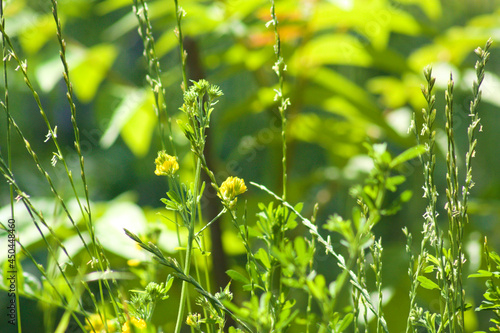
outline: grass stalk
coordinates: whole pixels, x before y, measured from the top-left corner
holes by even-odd
[[[152,27],[148,11],[148,7],[144,0],[134,0],[134,12],[138,21],[138,32],[143,42],[144,49],[143,53],[148,65],[148,72],[147,79],[154,95],[155,106],[155,110],[158,120],[158,127],[162,149],[165,150],[166,146],[165,137],[164,122],[166,121],[168,129],[168,139],[169,147],[175,156],[176,154],[176,149],[173,141],[171,119],[167,110],[165,98],[166,92],[162,83],[160,63],[156,53],[155,42],[152,32]]]
[[[4,93],[4,99],[2,103],[2,106],[7,116],[6,119],[7,162],[8,169],[11,170],[12,166],[12,156],[11,152],[12,146],[12,133],[11,124],[9,120],[11,118],[9,104],[9,91],[7,67],[7,57],[8,53],[6,43],[5,36],[2,32],[2,65],[3,69]],[[15,282],[16,294],[15,292],[17,327],[18,333],[22,333],[21,315],[20,300],[18,290],[19,290],[18,279]],[[10,206],[10,215],[12,220],[15,220],[14,197],[14,189],[12,184],[9,184]],[[2,27],[5,27],[4,4],[3,0],[0,0],[0,18]],[[16,270],[18,270],[17,266],[18,264],[16,260]]]
[[[422,110],[423,116],[423,123],[420,135],[426,137],[425,148],[426,146],[426,159],[422,159],[424,167],[424,198],[428,198],[428,203],[424,217],[425,221],[424,230],[430,233],[429,240],[434,249],[434,256],[438,264],[438,272],[437,276],[439,288],[444,294],[448,294],[449,285],[446,281],[446,260],[443,256],[443,235],[439,228],[437,221],[438,212],[437,211],[437,200],[438,192],[435,185],[434,178],[434,172],[436,164],[436,156],[434,150],[436,131],[433,129],[436,116],[435,101],[435,96],[432,91],[435,83],[435,79],[432,75],[432,68],[429,66],[424,69],[424,76],[427,82],[427,87],[422,87],[422,91],[427,103],[427,108]],[[447,305],[443,307],[440,301],[440,314],[441,318],[445,318],[445,314],[449,319],[453,318],[452,310]]]
[[[382,282],[382,254],[383,250],[381,238],[380,237],[379,241],[374,241],[373,246],[372,244],[371,250],[373,257],[373,264],[371,265],[375,275],[376,279],[376,287],[378,295],[378,303],[377,312],[378,310],[377,319],[378,317],[377,326],[377,333],[380,333],[382,329],[382,326],[379,318],[383,318],[383,305]]]
[[[0,157],[0,171],[8,182],[12,184],[18,195],[18,197],[23,203],[34,225],[39,232],[49,254],[53,259],[57,269],[63,278],[67,286],[73,295],[75,295],[75,289],[73,288],[73,284],[69,277],[65,272],[64,265],[59,262],[55,247],[51,245],[48,239],[43,233],[39,224],[37,218],[43,226],[47,229],[54,240],[55,240],[57,248],[62,250],[68,260],[69,265],[79,271],[73,259],[69,254],[66,248],[57,236],[53,230],[47,223],[44,218],[42,213],[36,210],[29,198],[25,193],[21,191],[17,183],[10,170],[6,169],[6,165],[4,160]],[[85,281],[81,282],[90,295],[96,310],[99,311],[95,297]],[[49,281],[53,288],[55,288],[51,282],[51,278],[47,275],[42,265],[36,265],[35,266],[45,278]],[[81,299],[78,303],[82,312],[86,314]],[[24,254],[28,251],[21,245]]]
[[[97,265],[103,272],[109,270],[108,262],[105,256],[103,248],[96,236],[93,223],[88,186],[85,173],[84,158],[81,151],[80,138],[80,132],[77,124],[76,107],[73,98],[73,89],[70,78],[69,67],[66,58],[66,43],[63,37],[61,23],[58,13],[57,0],[51,0],[52,4],[52,11],[56,27],[57,37],[60,48],[60,57],[63,68],[63,76],[67,91],[67,99],[70,107],[71,119],[74,135],[74,146],[78,155],[80,167],[80,173],[83,185],[86,203],[86,207],[81,204],[80,199],[74,189],[75,196],[81,211],[82,216],[87,225],[87,229],[90,235],[94,253],[93,258],[96,258]],[[120,313],[118,302],[107,279],[101,280],[100,278],[98,281],[100,295],[103,308],[105,307],[105,300],[103,286],[103,282],[111,301],[116,314]],[[103,323],[107,327],[106,311],[103,311],[104,317]],[[119,291],[116,280],[112,279],[117,291]],[[69,177],[71,185],[74,188],[72,177]]]
[[[16,53],[8,35],[5,32],[3,25],[0,26],[0,31],[4,36],[6,42],[10,49],[9,53],[7,57],[15,60],[21,70],[25,82],[32,94],[36,102],[40,112],[49,130],[48,136],[51,138],[55,145],[57,153],[54,153],[57,158],[62,161],[65,170],[75,195],[76,197],[77,195],[76,187],[74,185],[72,174],[64,158],[57,139],[57,129],[52,127],[46,115],[38,94],[34,89],[29,78],[27,71],[27,63],[20,60]],[[41,164],[36,154],[32,149],[30,144],[10,113],[7,114],[8,120],[23,141],[26,149],[33,160],[38,170],[46,180],[55,197],[60,203],[78,234],[88,254],[92,257],[91,252],[79,229],[76,225],[74,220],[71,216],[67,207],[55,187],[49,174]]]
[[[286,130],[287,123],[286,110],[290,103],[289,99],[284,97],[284,73],[286,70],[286,65],[282,56],[281,49],[281,41],[278,26],[279,23],[276,15],[275,6],[275,1],[271,0],[271,9],[272,25],[274,26],[275,40],[274,48],[276,59],[273,69],[278,77],[279,81],[278,89],[274,90],[276,91],[275,100],[279,102],[279,112],[281,120],[282,157],[282,185],[283,187],[282,198],[285,202],[287,199],[287,153]]]
[[[308,293],[307,303],[306,314],[307,323],[306,324],[306,333],[309,333],[311,329],[311,322],[310,317],[312,314],[312,303],[313,297],[312,293]],[[316,225],[317,214],[319,209],[319,205],[316,203],[314,207],[313,214],[311,218],[311,224]],[[313,272],[314,258],[314,252],[309,262],[309,271]],[[316,243],[314,237],[313,239],[312,237],[310,246],[315,250],[313,251],[316,252]]]
[[[449,316],[449,328],[450,332],[457,332],[457,326],[460,325],[461,320],[457,318],[457,313],[454,309],[457,309],[457,298],[460,298],[462,291],[459,287],[459,280],[461,280],[461,273],[454,263],[454,259],[460,256],[458,251],[461,241],[460,235],[461,222],[458,218],[459,213],[458,192],[458,172],[453,125],[453,89],[454,83],[451,73],[450,77],[445,95],[446,104],[445,109],[446,120],[447,144],[447,155],[446,160],[447,168],[447,172],[446,176],[447,184],[446,194],[447,198],[447,211],[449,226],[449,236],[451,256],[448,260],[448,264],[450,268],[449,272],[450,276],[447,280],[451,281],[452,292],[447,294],[446,300]],[[463,325],[459,330],[463,331]],[[457,312],[461,315],[462,311]]]
[[[67,164],[57,139],[57,126],[53,128],[50,123],[42,105],[39,97],[32,84],[28,75],[26,61],[21,61],[14,49],[9,37],[6,33],[3,23],[0,27],[3,37],[4,44],[10,48],[7,55],[4,59],[7,60],[14,59],[17,63],[26,84],[32,94],[39,109],[41,115],[49,131],[46,139],[51,139],[56,148],[56,153],[54,153],[53,166],[58,161],[62,162],[75,197],[92,240],[93,248],[92,252],[75,222],[62,198],[56,189],[49,174],[42,165],[25,136],[11,115],[7,112],[7,119],[9,123],[17,132],[23,141],[26,149],[34,161],[37,168],[46,180],[57,201],[61,204],[64,212],[73,226],[79,237],[86,251],[92,259],[92,266],[96,263],[102,271],[108,270],[109,266],[105,266],[108,262],[104,256],[102,248],[95,236],[91,218],[91,213],[90,202],[84,168],[84,161],[81,153],[79,131],[76,121],[76,110],[72,95],[72,87],[69,77],[69,71],[65,56],[66,46],[64,39],[62,37],[61,26],[57,11],[57,2],[53,1],[53,6],[52,10],[56,26],[57,35],[60,46],[60,57],[64,68],[63,75],[68,90],[67,96],[71,111],[71,120],[73,127],[75,138],[75,145],[79,158],[81,175],[85,194],[86,205],[83,205],[79,197],[73,178],[72,173]],[[45,223],[41,214],[37,214],[43,224],[51,233],[61,249],[62,249],[72,265],[76,267],[73,261],[59,240],[54,234],[50,227]],[[117,314],[119,314],[118,305],[113,295],[109,282],[105,279],[104,283],[110,296],[113,305]],[[60,264],[57,264],[61,273],[72,291],[70,282],[64,273],[61,269]],[[1,171],[8,179],[10,167],[8,166]],[[16,190],[20,196],[26,198],[28,203],[31,204],[19,187]],[[101,281],[99,281],[101,298],[104,303],[104,296]],[[95,302],[96,309],[99,313],[99,308]],[[37,211],[31,206],[30,210]],[[43,238],[41,230],[37,227]],[[56,255],[53,251],[51,255]],[[95,296],[91,298],[95,301]],[[88,287],[85,288],[90,291]]]
[[[482,125],[480,125],[480,119],[478,111],[478,106],[481,100],[481,93],[480,88],[485,76],[485,67],[490,55],[489,49],[493,42],[490,37],[483,48],[478,47],[474,52],[479,58],[475,65],[476,79],[473,83],[472,91],[473,93],[473,99],[470,104],[469,115],[471,118],[471,124],[467,127],[468,143],[468,150],[466,154],[466,174],[465,183],[462,190],[462,200],[459,213],[460,219],[458,234],[458,242],[457,257],[458,269],[460,276],[457,287],[459,298],[461,313],[460,321],[461,328],[465,327],[464,317],[465,305],[465,292],[463,288],[462,276],[463,266],[465,260],[462,246],[463,242],[463,230],[469,219],[468,214],[468,199],[471,189],[474,185],[472,178],[472,160],[476,153],[477,139],[474,137],[479,125],[479,131],[482,132]]]
[[[70,309],[69,305],[65,297],[60,293],[58,289],[53,283],[51,279],[42,265],[38,263],[29,250],[25,248],[19,240],[17,240],[18,245],[20,246],[23,252],[32,262],[36,266],[38,270],[42,275],[61,301],[61,304],[57,304],[57,306],[62,306],[67,311],[69,311],[72,317],[75,321],[82,331],[86,333],[87,331],[82,323],[76,314],[80,314],[86,316],[86,314],[82,307],[80,302],[78,302],[81,310]],[[95,329],[94,328],[90,322],[91,329]]]
[[[273,25],[275,38],[274,51],[276,60],[272,68],[278,77],[278,87],[275,91],[275,99],[279,104],[278,110],[281,121],[282,167],[282,193],[281,200],[287,201],[287,153],[286,130],[287,125],[286,110],[290,103],[289,99],[284,97],[284,71],[286,71],[286,66],[282,57],[281,42],[278,26],[279,23],[276,14],[275,0],[271,0],[271,19],[266,26]],[[269,283],[273,293],[275,306],[273,311],[274,323],[279,319],[282,305],[280,301],[283,287],[281,278],[282,270],[280,263],[270,254],[270,258],[273,258]],[[279,225],[277,231],[272,240],[274,244],[269,244],[268,251],[274,247],[281,248],[284,246],[286,225],[288,217],[284,215],[284,209],[281,209],[278,218]]]
[[[178,5],[178,0],[174,0],[176,20],[177,25],[176,28],[175,33],[178,40],[179,48],[179,53],[181,62],[182,74],[182,88],[181,86],[183,92],[187,91],[188,87],[188,83],[186,71],[186,65],[187,53],[184,48],[183,34],[182,29],[181,23],[182,19],[186,14],[183,8]]]

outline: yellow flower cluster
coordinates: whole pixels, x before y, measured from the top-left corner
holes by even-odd
[[[218,196],[228,204],[231,206],[235,205],[237,199],[236,196],[243,193],[247,191],[247,188],[244,182],[244,180],[237,177],[230,176],[223,182],[219,189]]]
[[[186,323],[188,325],[191,327],[201,329],[200,326],[200,314],[196,313],[192,314],[190,314],[187,316]]]
[[[111,320],[107,320],[107,325],[104,324],[100,315],[98,314],[91,314],[87,319],[87,324],[85,325],[85,329],[93,333],[106,333],[106,325],[109,332],[114,332],[116,328],[115,327],[115,322]]]
[[[122,333],[129,333],[133,332],[130,327],[130,322],[136,329],[137,330],[133,330],[136,332],[138,331],[137,329],[142,330],[143,329],[147,327],[147,326],[146,322],[142,319],[139,319],[135,317],[131,317],[130,321],[125,322],[123,326],[122,327]]]
[[[158,176],[173,176],[178,169],[179,169],[179,165],[177,161],[177,157],[169,155],[164,151],[159,151],[158,154],[157,158],[155,159],[155,163],[156,167],[155,174]]]
[[[117,327],[119,332],[119,327],[114,320],[107,320],[107,325],[104,324],[99,314],[93,314],[87,318],[87,322],[85,326],[85,329],[93,333],[100,333],[117,332]],[[134,332],[140,332],[147,327],[146,322],[142,319],[131,317],[130,321],[125,322],[121,328],[121,333],[132,333],[131,325],[133,325],[135,329]]]

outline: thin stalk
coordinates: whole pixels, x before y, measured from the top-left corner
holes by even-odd
[[[201,159],[195,157],[196,159],[195,181],[194,186],[193,200],[190,221],[187,221],[188,235],[184,272],[184,276],[189,276],[192,256],[192,244],[194,240],[195,236],[194,228],[198,211],[197,212],[198,205],[197,201],[198,201],[199,192],[201,177]],[[185,303],[188,302],[186,295],[187,289],[187,281],[183,281],[182,284],[180,304],[175,329],[175,333],[179,333],[182,326],[184,313]]]
[[[371,248],[374,262],[372,267],[374,271],[376,278],[376,284],[378,295],[378,319],[383,317],[383,305],[382,282],[382,254],[383,250],[382,246],[381,237],[378,242],[374,242],[372,249]],[[377,321],[377,333],[380,333],[382,328],[380,321]]]
[[[365,300],[368,308],[380,321],[384,332],[388,333],[387,325],[384,317],[379,318],[378,313],[370,300],[370,296],[367,290],[363,288],[356,274],[351,269],[353,263],[351,257],[348,263],[346,263],[345,259],[342,255],[337,253],[334,249],[330,239],[329,238],[325,240],[318,231],[318,227],[296,210],[292,205],[287,202],[282,200],[281,197],[276,194],[262,185],[252,182],[249,183],[264,191],[282,203],[286,207],[292,211],[301,221],[303,225],[307,228],[309,232],[318,242],[324,246],[326,253],[331,255],[338,261],[338,265],[343,271],[337,281],[336,286],[336,290],[341,290],[347,281],[348,276],[352,285],[360,291],[362,296]]]
[[[0,31],[4,36],[6,43],[10,49],[9,53],[6,57],[12,58],[17,62],[18,66],[22,73],[25,82],[32,94],[36,102],[40,112],[48,128],[49,132],[48,136],[52,139],[57,151],[56,156],[63,164],[71,185],[76,197],[79,197],[73,181],[72,172],[70,171],[59,145],[57,138],[57,129],[52,127],[46,115],[37,92],[34,89],[27,73],[27,63],[20,60],[13,48],[13,45],[9,37],[6,33],[2,24],[0,27]],[[24,142],[26,149],[36,164],[37,168],[47,181],[56,199],[59,201],[77,233],[88,254],[92,257],[91,251],[88,246],[74,220],[71,216],[62,198],[58,193],[50,177],[41,164],[36,154],[32,149],[30,144],[23,134],[20,128],[9,113],[7,114],[8,120]]]
[[[74,144],[78,155],[80,164],[81,178],[83,183],[86,202],[87,206],[83,207],[76,192],[75,193],[75,197],[81,209],[82,217],[88,216],[88,220],[86,219],[89,227],[88,230],[95,245],[95,233],[92,226],[90,201],[89,196],[88,187],[85,175],[84,160],[82,153],[81,153],[79,128],[76,119],[76,107],[73,101],[73,90],[69,74],[69,68],[66,59],[66,43],[62,36],[62,32],[61,23],[58,15],[57,6],[57,0],[52,0],[52,10],[54,19],[56,24],[58,41],[60,46],[60,57],[64,70],[63,75],[67,90],[67,97],[71,113],[71,121],[74,133],[75,140]],[[72,179],[70,176],[70,180],[72,183]]]
[[[74,145],[79,158],[80,172],[84,190],[86,206],[82,205],[76,191],[74,191],[76,199],[80,208],[82,216],[87,225],[87,229],[90,235],[93,246],[94,254],[93,258],[97,258],[97,263],[101,271],[103,272],[109,269],[109,265],[104,265],[109,262],[105,257],[103,248],[97,239],[94,228],[87,181],[85,173],[84,158],[81,151],[80,140],[80,133],[76,118],[76,107],[73,98],[73,88],[71,83],[69,69],[66,58],[66,43],[62,35],[62,26],[58,15],[57,0],[51,0],[52,4],[52,12],[56,26],[57,36],[60,48],[60,58],[64,70],[63,75],[67,90],[67,99],[70,107],[71,115],[71,121],[75,137]],[[105,300],[103,286],[103,282],[111,299],[114,310],[116,314],[120,313],[118,304],[108,280],[99,280],[98,283],[100,296],[102,301],[102,306],[105,307]],[[103,322],[107,330],[107,323],[106,312],[104,311],[104,318]],[[72,177],[69,177],[70,183],[74,189]],[[113,278],[113,284],[118,287],[116,282]],[[99,313],[102,312],[97,309]]]
[[[438,193],[434,181],[434,171],[436,163],[434,149],[436,132],[433,128],[436,115],[435,102],[435,96],[432,92],[434,86],[435,80],[432,76],[432,68],[429,66],[424,69],[424,75],[427,82],[427,87],[422,87],[422,91],[427,103],[427,109],[422,109],[424,121],[420,135],[428,137],[425,143],[427,150],[427,159],[421,158],[424,168],[424,197],[428,199],[428,203],[424,217],[425,218],[424,231],[429,232],[429,242],[433,245],[435,257],[438,262],[438,285],[445,295],[448,295],[449,285],[446,281],[446,260],[443,256],[443,237],[439,229],[437,222],[437,199]],[[447,305],[443,308],[442,303],[440,303],[440,312],[441,318],[445,318],[446,311],[449,319],[452,319],[451,311]],[[440,328],[444,327],[443,324]]]
[[[359,291],[355,288],[353,286],[352,290],[353,310],[354,320],[353,318],[354,333],[359,333],[358,319],[359,315],[359,308],[360,300],[361,296]],[[358,256],[357,263],[356,268],[357,266],[357,271],[356,273],[359,281],[363,281],[362,275],[362,271],[363,267],[364,259],[363,251],[361,250]]]
[[[472,160],[475,155],[475,149],[477,144],[477,140],[475,134],[478,125],[480,126],[479,131],[482,131],[482,127],[477,109],[478,105],[481,100],[481,93],[480,88],[484,79],[486,62],[487,63],[490,55],[489,50],[492,43],[491,37],[486,43],[484,49],[478,48],[474,51],[479,58],[475,65],[476,75],[477,80],[473,82],[473,100],[470,104],[470,111],[469,115],[472,119],[467,131],[468,137],[468,150],[466,154],[466,178],[462,193],[462,200],[460,214],[460,228],[458,232],[460,239],[458,250],[458,269],[461,275],[464,261],[462,245],[463,233],[463,227],[468,221],[468,199],[470,190],[474,185],[472,178]],[[465,295],[462,284],[461,278],[458,286],[460,291],[461,323],[462,328],[464,327]]]
[[[204,275],[205,273],[206,288],[207,292],[211,293],[211,287],[209,269],[209,263],[208,256],[204,255],[205,266]],[[202,242],[203,248],[206,248],[206,242],[205,238],[207,237],[207,233],[202,236]],[[212,331],[212,327],[207,323],[206,327],[208,332],[209,333],[213,332]],[[203,310],[206,311],[206,309]],[[205,316],[206,318],[206,313]]]
[[[155,258],[160,264],[174,269],[174,276],[175,276],[185,281],[194,286],[197,291],[203,296],[210,300],[210,302],[214,305],[220,310],[231,316],[245,331],[251,333],[252,331],[246,324],[228,309],[224,305],[220,300],[211,294],[206,291],[195,279],[190,276],[186,276],[181,268],[175,259],[169,258],[164,257],[163,253],[154,245],[150,243],[148,244],[143,243],[141,239],[134,234],[129,231],[125,229],[124,230],[128,237],[129,237],[139,244],[142,248],[153,254]]]
[[[10,171],[12,167],[12,160],[11,151],[12,147],[11,142],[11,124],[9,120],[10,118],[9,97],[8,90],[7,55],[7,48],[5,38],[5,34],[2,33],[2,57],[4,88],[5,89],[4,98],[2,105],[7,115],[6,120],[7,149],[7,164]],[[22,333],[21,319],[20,300],[18,290],[19,290],[18,279],[16,279],[15,282],[16,293],[15,291],[16,307],[16,321],[18,333]],[[9,184],[11,219],[15,222],[14,197],[14,189],[12,184]],[[0,0],[0,15],[2,27],[5,27],[4,6],[3,0]],[[16,271],[18,264],[16,259]]]
[[[409,311],[407,319],[406,333],[415,332],[415,328],[412,319],[412,311],[416,310],[416,302],[417,290],[419,285],[418,276],[420,276],[428,255],[426,248],[430,239],[433,239],[432,228],[428,222],[431,218],[427,212],[435,211],[435,203],[434,206],[429,198],[430,203],[427,207],[426,216],[426,221],[423,226],[424,227],[423,236],[420,245],[420,250],[417,259],[417,267],[415,271],[413,269],[415,258],[411,250],[412,236],[405,227],[403,231],[406,236],[407,240],[406,250],[409,256],[409,263],[408,274],[410,281],[410,290],[409,294],[410,302]],[[434,80],[431,76],[431,68],[427,67],[424,71],[428,84],[427,88],[422,87],[422,91],[428,103],[428,109],[423,111],[425,120],[422,131],[429,132],[429,137],[434,140],[434,133],[432,129],[433,118],[428,119],[425,117],[434,117],[435,113],[434,106],[435,98],[432,92]],[[430,169],[434,168],[435,156],[433,151],[434,141],[430,141],[426,143],[427,149],[427,153]],[[428,198],[438,195],[430,190],[431,187],[427,182],[429,171],[424,166],[424,192]],[[414,111],[410,127],[416,138],[417,144],[420,145],[420,136],[417,130],[416,121],[416,115]],[[422,165],[427,166],[426,162],[421,154],[419,158]],[[427,126],[430,119],[430,128]]]
[[[199,236],[199,235],[213,223],[217,221],[223,214],[227,212],[227,209],[225,208],[223,208],[221,212],[220,211],[216,217],[215,217],[201,229],[195,234],[195,237]]]
[[[182,17],[184,17],[186,13],[178,4],[178,0],[174,0],[175,7],[175,11],[177,26],[175,32],[178,39],[179,47],[179,52],[181,61],[182,71],[182,79],[183,77],[182,87],[181,87],[183,91],[187,91],[188,88],[188,84],[186,70],[186,63],[187,53],[184,49],[183,40],[183,35],[182,31],[181,24]]]
[[[181,329],[183,321],[185,304],[187,300],[186,301],[187,285],[188,285],[186,281],[182,281],[181,297],[179,307],[178,313],[175,330],[175,333],[179,333]],[[185,262],[184,273],[187,276],[189,276],[191,261],[192,247],[192,243],[194,238],[194,234],[190,230],[188,237]]]
[[[461,226],[461,222],[458,218],[459,213],[458,192],[458,173],[453,126],[453,87],[454,85],[451,73],[448,85],[448,87],[445,93],[446,107],[445,105],[447,140],[447,176],[446,174],[447,186],[446,192],[447,200],[447,212],[449,224],[449,233],[451,252],[451,258],[448,258],[448,263],[450,267],[450,276],[451,286],[453,290],[450,294],[446,294],[446,300],[448,308],[449,318],[449,328],[450,332],[456,332],[458,323],[456,314],[457,302],[457,297],[461,297],[462,291],[458,289],[460,284],[461,273],[457,268],[454,262],[455,258],[459,257],[458,248],[461,241],[460,232]],[[462,331],[463,327],[459,330]]]
[[[4,34],[2,34],[2,54],[3,78],[5,90],[4,95],[4,101],[2,102],[2,106],[7,115],[6,121],[7,137],[7,164],[10,171],[12,166],[11,147],[11,130],[10,115],[8,87],[8,82],[7,63],[8,59],[7,54],[7,48]],[[11,218],[14,219],[14,192],[12,184],[9,184],[10,199],[11,213]],[[3,0],[0,0],[0,11],[1,23],[4,28],[5,26],[5,20],[3,8],[4,5]]]
[[[57,268],[59,272],[63,278],[70,291],[72,295],[76,295],[76,293],[72,283],[71,284],[68,277],[65,273],[65,271],[61,264],[57,261],[57,257],[55,251],[49,243],[47,239],[43,234],[35,218],[31,209],[31,205],[26,198],[23,198],[23,202],[34,224],[38,231],[42,236],[44,242],[49,253],[54,260]],[[79,307],[84,311],[83,303],[81,302],[81,298],[79,298],[78,303]],[[46,274],[45,277],[50,281],[50,276],[49,278]],[[54,289],[57,293],[57,289],[53,286]],[[72,314],[75,319],[74,313],[72,310]],[[65,305],[68,306],[67,302],[64,302]],[[40,266],[37,266],[40,272]]]
[[[414,332],[415,331],[411,317],[411,313],[415,306],[415,302],[417,293],[417,289],[419,285],[418,276],[420,276],[426,260],[427,254],[425,249],[428,243],[429,239],[429,233],[424,231],[422,240],[420,246],[420,250],[419,254],[417,258],[417,267],[415,271],[413,271],[414,260],[414,256],[411,251],[412,236],[405,227],[403,230],[407,238],[406,250],[409,255],[409,266],[408,273],[410,280],[410,290],[409,294],[410,298],[410,304],[408,316],[407,321],[406,333]]]
[[[202,281],[199,267],[198,260],[197,256],[194,255],[192,261],[193,259],[193,264],[195,269],[196,277],[197,281]],[[214,326],[214,324],[209,324],[211,323],[207,322],[205,324],[207,331],[207,333],[211,333],[212,331],[212,326]],[[203,307],[203,314],[205,318],[209,318],[208,313],[207,307]],[[201,244],[198,243],[200,251],[202,251]],[[209,292],[210,292],[207,287],[206,289],[208,293]],[[205,278],[207,278],[207,276],[205,273]],[[208,279],[205,281],[209,283]],[[192,327],[190,329],[194,330]],[[196,241],[196,236],[195,239]],[[206,269],[205,272],[207,271]]]
[[[309,320],[309,316],[312,312],[312,305],[313,295],[309,291],[308,296],[306,312],[306,317],[307,321],[306,328],[306,333],[310,333],[311,320]],[[314,256],[316,248],[315,239],[313,238],[311,239],[311,243],[310,245],[313,250],[313,253],[309,262],[309,271],[312,272],[313,270],[314,260]],[[311,218],[311,223],[315,225],[316,223],[317,214],[319,209],[319,206],[317,202],[314,207],[313,214]]]
[[[177,239],[179,246],[182,244],[180,233],[180,227],[176,220],[175,224],[176,226],[176,231]],[[183,264],[184,266],[184,257],[180,256],[179,255],[181,267]],[[189,299],[189,290],[186,290],[186,298]],[[191,310],[190,304],[189,302],[187,308],[188,312],[192,311]],[[177,220],[177,216],[176,214],[176,218]]]
[[[209,271],[209,267],[208,256],[203,255],[203,257],[205,264],[204,276],[205,280],[206,288],[207,292],[211,293],[211,289]],[[195,234],[195,239],[197,239],[198,235],[207,227],[223,214],[224,210],[213,219],[213,220],[203,227],[200,231]],[[203,234],[201,238],[200,251],[204,251],[206,244],[205,240],[206,234]],[[212,326],[207,321],[206,325],[207,333],[212,333]],[[199,270],[197,263],[195,263],[196,272],[198,280],[201,281]],[[198,214],[198,222],[200,225],[204,222],[201,214]],[[198,212],[202,211],[200,202],[199,201],[197,206]],[[207,309],[203,308],[205,318],[208,318],[207,313]],[[200,171],[201,173],[201,168]]]
[[[8,183],[12,184],[14,189],[18,195],[18,197],[24,204],[31,217],[33,223],[40,234],[50,254],[54,260],[57,268],[71,292],[74,294],[73,285],[66,275],[62,264],[58,261],[54,246],[51,245],[41,229],[39,224],[36,220],[35,216],[39,219],[40,223],[48,230],[53,239],[56,243],[56,247],[62,251],[68,259],[68,264],[78,270],[78,269],[63,243],[62,243],[53,230],[46,222],[41,212],[37,211],[25,193],[21,191],[12,173],[8,168],[4,160],[0,156],[0,171]],[[83,284],[90,296],[97,311],[99,311],[95,297],[85,281],[82,281]],[[40,270],[44,268],[41,265],[36,267]],[[83,312],[83,304],[79,303]]]
[[[288,98],[284,98],[284,72],[286,68],[281,52],[281,44],[280,35],[278,29],[278,20],[276,14],[275,1],[271,0],[271,22],[274,26],[275,40],[274,50],[276,59],[273,69],[278,77],[279,81],[278,88],[276,91],[275,100],[279,101],[279,112],[281,120],[282,161],[282,193],[281,200],[287,201],[287,153],[286,130],[287,125],[286,110],[290,103]],[[278,260],[274,259],[271,268],[271,274],[269,274],[272,290],[275,300],[274,304],[279,304],[274,309],[273,313],[276,319],[273,323],[279,319],[282,304],[280,302],[282,290],[283,289],[281,275],[282,275],[281,266]],[[288,217],[284,217],[284,209],[282,209],[278,217],[279,227],[277,233],[273,238],[274,244],[278,249],[284,245],[286,224]],[[269,251],[272,249],[269,246]],[[269,257],[274,258],[274,256]]]
[[[281,52],[281,44],[280,35],[278,31],[278,20],[275,11],[275,1],[271,0],[271,10],[272,24],[274,25],[275,41],[274,49],[276,57],[276,61],[273,67],[274,70],[279,79],[278,89],[276,91],[275,100],[278,100],[280,104],[279,109],[282,131],[281,130],[282,140],[282,183],[283,189],[282,198],[285,202],[287,199],[287,155],[286,132],[287,121],[286,116],[286,109],[290,104],[289,99],[284,97],[284,71],[286,71],[286,67]]]
[[[52,288],[58,297],[60,298],[61,302],[60,304],[52,304],[59,306],[63,308],[67,311],[71,311],[71,315],[82,331],[86,333],[87,331],[76,314],[77,313],[88,317],[83,309],[79,311],[77,310],[70,310],[69,305],[66,298],[60,293],[58,288],[53,284],[51,279],[47,274],[43,266],[44,265],[39,264],[33,256],[29,251],[29,250],[25,248],[19,240],[16,241],[23,251],[24,254],[30,259],[40,272],[47,282]],[[95,330],[95,329],[90,321],[89,324],[91,326],[91,330]]]
[[[165,98],[166,93],[161,78],[161,70],[158,57],[156,53],[155,42],[152,32],[152,27],[148,12],[148,7],[144,0],[134,0],[134,4],[133,9],[139,24],[138,32],[143,42],[144,50],[144,57],[146,58],[148,65],[148,72],[147,79],[154,95],[155,107],[155,111],[158,118],[158,127],[162,149],[165,150],[166,143],[165,142],[164,118],[165,116],[168,129],[168,141],[173,154],[176,155],[175,145],[173,141],[171,119],[167,110]]]

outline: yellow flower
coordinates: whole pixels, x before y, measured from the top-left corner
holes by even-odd
[[[189,326],[197,328],[200,328],[199,322],[200,320],[200,314],[196,313],[192,314],[189,314],[186,319],[186,324]]]
[[[156,167],[155,174],[159,176],[173,176],[178,169],[179,169],[179,165],[177,161],[177,157],[169,155],[164,151],[159,151],[158,156],[155,160]]]
[[[100,315],[98,314],[92,314],[87,319],[87,324],[85,325],[85,329],[93,333],[106,333],[106,326],[103,322]],[[109,332],[111,332],[115,331],[115,323],[111,320],[107,320],[107,328]]]
[[[129,259],[127,262],[128,265],[132,267],[136,267],[140,265],[141,263],[142,262],[138,259]]]
[[[223,182],[219,189],[218,195],[221,199],[225,201],[231,206],[236,202],[236,196],[243,193],[247,191],[247,188],[244,182],[244,180],[237,177],[230,176]]]
[[[146,322],[142,319],[139,319],[135,317],[131,317],[130,321],[125,322],[123,326],[122,327],[122,333],[131,333],[132,331],[130,328],[130,324],[131,322],[134,326],[134,327],[141,330],[147,327],[147,326]]]

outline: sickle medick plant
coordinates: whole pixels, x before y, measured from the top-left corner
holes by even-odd
[[[172,177],[176,173],[179,168],[179,165],[177,161],[177,157],[169,155],[164,151],[158,152],[158,156],[155,160],[156,169],[154,173],[158,176],[168,176]]]
[[[231,216],[235,219],[234,212],[237,196],[244,193],[247,189],[243,180],[236,177],[230,177],[219,187],[215,179],[213,172],[208,169],[204,155],[204,151],[206,140],[206,130],[210,124],[210,117],[218,98],[223,94],[217,86],[209,84],[206,80],[201,80],[192,84],[184,94],[184,104],[180,109],[187,117],[187,122],[177,121],[190,143],[196,165],[194,182],[189,186],[181,184],[176,173],[179,168],[177,157],[169,155],[164,151],[160,151],[155,161],[156,168],[155,174],[159,176],[168,176],[170,190],[167,194],[168,198],[162,199],[167,209],[174,211],[180,215],[182,222],[182,227],[186,228],[188,233],[186,247],[186,254],[183,270],[175,260],[164,258],[159,249],[145,246],[140,242],[141,246],[161,259],[161,263],[176,270],[176,276],[182,280],[181,295],[175,331],[180,332],[184,319],[186,303],[189,301],[187,295],[187,286],[189,282],[203,295],[200,304],[205,305],[204,310],[209,309],[210,317],[202,320],[198,314],[189,314],[188,324],[196,329],[202,322],[209,327],[217,326],[222,330],[225,322],[221,308],[230,313],[221,303],[225,298],[222,294],[210,295],[190,274],[193,249],[193,242],[197,242],[201,249],[199,238],[200,234],[211,224],[227,211],[231,211]],[[201,219],[200,199],[204,189],[204,184],[201,184],[201,175],[202,167],[207,172],[218,195],[222,200],[225,207],[217,217],[197,232],[195,230],[197,221]],[[139,238],[127,230],[127,234],[138,243]],[[219,315],[218,320],[214,319],[215,313]]]
[[[219,198],[223,200],[225,206],[231,209],[236,205],[237,201],[237,196],[247,191],[247,188],[244,182],[244,180],[237,177],[230,176],[220,186],[218,194]]]

